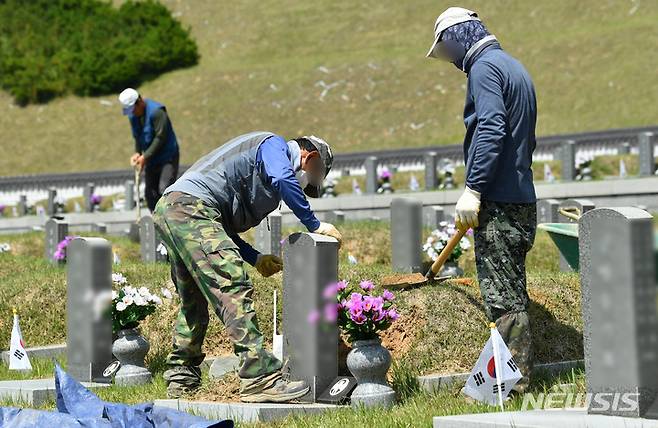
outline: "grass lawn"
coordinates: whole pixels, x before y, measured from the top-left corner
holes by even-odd
[[[401,318],[383,337],[383,342],[392,352],[395,362],[389,378],[403,400],[393,411],[389,426],[404,426],[417,414],[429,421],[431,416],[469,411],[486,407],[468,405],[453,391],[442,391],[436,396],[418,392],[415,376],[419,374],[469,371],[476,360],[488,336],[487,320],[484,315],[477,282],[470,286],[444,283],[396,293]],[[32,233],[2,236],[0,241],[10,243],[13,251],[0,254],[0,342],[8,345],[11,328],[11,307],[17,307],[21,316],[21,328],[28,346],[63,343],[65,339],[65,267],[51,266],[42,259],[43,233]],[[582,328],[578,275],[560,273],[557,268],[557,252],[547,235],[540,231],[528,259],[528,287],[532,302],[530,309],[537,362],[550,362],[582,358]],[[388,223],[365,221],[347,223],[341,226],[345,241],[340,253],[340,277],[351,281],[370,279],[376,281],[390,273],[390,240]],[[171,330],[177,308],[175,300],[166,303],[143,324],[143,330],[152,345],[146,362],[156,376],[153,385],[128,389],[113,387],[99,391],[101,398],[132,403],[166,397],[161,375],[171,340]],[[113,271],[123,273],[133,285],[159,290],[163,287],[173,290],[165,264],[144,265],[139,260],[139,247],[126,238],[107,236],[122,261]],[[255,288],[255,306],[267,345],[271,346],[272,322],[271,310],[273,289],[281,289],[281,273],[265,280],[249,267]],[[368,424],[382,413],[342,410],[320,417],[293,419],[280,426],[337,426],[351,421],[357,425]],[[231,352],[230,344],[217,317],[212,316],[204,351],[209,355],[223,355]],[[237,378],[229,376],[224,382],[207,382],[195,399],[223,399],[235,397]],[[464,254],[460,262],[468,277],[475,278],[474,256],[472,250]],[[52,363],[36,361],[34,376],[51,377]],[[0,380],[21,376],[0,368]],[[558,380],[538,379],[534,386],[540,389]],[[351,267],[347,262],[347,254],[355,255],[360,264]],[[254,234],[248,233],[244,238],[251,240]],[[297,229],[286,228],[285,234]]]
[[[444,0],[364,0],[357,2],[346,0],[248,0],[221,3],[215,0],[162,0],[197,40],[201,57],[198,66],[170,72],[139,87],[142,93],[166,104],[182,148],[181,164],[189,164],[207,152],[238,134],[259,129],[277,131],[288,138],[311,133],[325,138],[339,152],[452,144],[460,142],[464,132],[462,117],[466,84],[465,76],[453,66],[424,58],[433,39],[432,28],[439,13],[455,3]],[[658,90],[655,55],[646,54],[658,43],[655,23],[658,19],[657,1],[598,0],[534,2],[523,0],[470,0],[462,5],[476,11],[505,48],[525,65],[535,82],[538,102],[538,135],[656,124],[654,95]],[[127,119],[121,115],[115,94],[85,98],[68,96],[43,105],[16,107],[7,93],[0,91],[0,125],[4,140],[20,147],[20,156],[0,156],[1,175],[127,168],[133,145]]]

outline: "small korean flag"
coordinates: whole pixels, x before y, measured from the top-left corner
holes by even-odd
[[[504,341],[492,322],[491,332],[491,336],[485,345],[476,364],[471,374],[466,383],[464,391],[466,394],[476,400],[481,401],[493,406],[497,404],[503,407],[502,403],[509,393],[514,385],[523,377]],[[502,376],[497,377],[497,373],[502,373]]]
[[[25,349],[25,345],[22,339],[22,335],[20,331],[19,318],[15,308],[14,311],[14,315],[13,326],[10,345],[10,370],[31,370],[32,368],[27,352]]]

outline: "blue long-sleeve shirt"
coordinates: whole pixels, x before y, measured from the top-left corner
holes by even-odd
[[[467,130],[464,141],[464,154],[466,161],[466,186],[480,193],[483,200],[512,203],[531,203],[536,201],[531,165],[533,152],[536,146],[535,131],[537,109],[534,87],[530,77],[523,65],[494,43],[477,54],[469,64],[468,75],[468,85],[464,115],[464,122]]]
[[[263,142],[260,146],[257,153],[257,161],[262,161],[267,175],[273,186],[279,193],[282,199],[309,231],[314,231],[319,227],[320,223],[311,208],[297,180],[293,168],[294,160],[285,140],[279,136],[272,136]],[[241,257],[251,265],[255,265],[259,252],[237,234],[228,234],[238,247]]]

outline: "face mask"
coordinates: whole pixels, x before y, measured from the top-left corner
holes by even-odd
[[[307,187],[309,183],[308,175],[307,174],[304,170],[300,169],[300,170],[296,172],[295,176],[299,183],[301,188],[303,189]]]

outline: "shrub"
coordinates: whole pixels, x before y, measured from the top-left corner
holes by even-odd
[[[190,37],[188,30],[172,17],[168,9],[156,1],[128,1],[116,9],[109,3],[97,0],[0,0],[0,85],[10,93],[20,105],[48,101],[54,97],[69,93],[84,96],[114,93],[128,86],[138,86],[141,82],[152,79],[167,71],[196,64],[199,58],[196,44]]]

